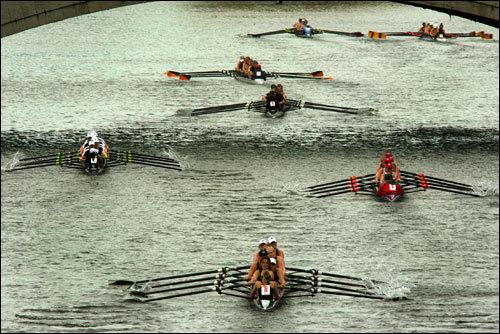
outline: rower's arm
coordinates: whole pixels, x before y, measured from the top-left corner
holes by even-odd
[[[250,284],[254,284],[256,281],[257,283],[257,281],[260,276],[260,270],[256,270],[253,275],[251,279],[248,283]]]

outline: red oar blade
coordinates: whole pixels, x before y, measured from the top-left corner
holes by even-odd
[[[312,72],[311,75],[311,77],[323,77],[324,74],[323,71],[315,71],[317,72]]]
[[[179,77],[180,80],[184,80],[185,81],[190,80],[191,76],[192,75],[182,75],[182,73]]]

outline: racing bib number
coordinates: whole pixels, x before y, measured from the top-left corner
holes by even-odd
[[[392,184],[389,184],[389,190],[394,191],[396,191],[397,187],[396,189],[396,185]]]
[[[276,105],[275,101],[270,101],[270,106],[274,107]]]
[[[261,76],[261,71],[257,71],[256,74],[257,76]]]

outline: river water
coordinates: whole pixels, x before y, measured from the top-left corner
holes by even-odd
[[[2,190],[1,329],[6,332],[231,332],[499,332],[499,202],[498,198],[499,62],[498,29],[437,12],[389,2],[245,2],[153,2],[85,15],[2,38],[1,104]],[[249,263],[260,239],[275,234],[289,266],[391,281],[394,289],[401,288],[408,301],[392,302],[326,295],[285,300],[273,313],[260,312],[244,299],[205,294],[144,304],[126,302],[122,289],[106,285],[110,279],[146,279]],[[321,70],[334,81],[280,79],[289,98],[349,107],[377,107],[376,116],[356,116],[309,109],[291,112],[283,118],[271,119],[245,110],[194,117],[176,117],[176,109],[213,106],[258,100],[269,88],[242,83],[229,78],[196,78],[186,82],[163,75],[167,70],[190,71],[232,69],[241,54],[258,60],[266,71],[305,72]],[[409,194],[402,203],[384,204],[367,197],[347,194],[319,199],[305,197],[303,187],[373,173],[381,153],[391,150],[402,169],[474,185],[481,197],[472,197],[434,190]],[[96,130],[114,149],[177,157],[185,168],[182,172],[139,165],[118,166],[94,178],[72,169],[38,168],[10,173],[5,171],[21,156],[36,156],[78,149],[88,130]],[[284,34],[251,39],[244,35],[289,27],[300,17],[306,17],[314,28],[348,31],[415,31],[423,21],[443,22],[448,32],[481,31],[493,33],[495,40],[464,38],[441,43],[400,36],[377,40],[323,34],[310,40]]]

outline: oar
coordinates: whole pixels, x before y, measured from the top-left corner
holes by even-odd
[[[370,181],[363,179],[349,179],[344,182],[320,187],[316,187],[313,189],[309,189],[305,190],[308,191],[312,193],[322,192],[326,191],[339,190],[342,188],[357,187],[366,186],[370,186],[374,184],[374,181]]]
[[[314,103],[305,102],[303,106],[305,108],[315,109],[320,110],[331,111],[341,113],[345,113],[358,115],[363,114],[369,114],[375,111],[375,109],[371,108],[352,108],[322,105]]]
[[[399,172],[403,175],[403,174],[415,176],[420,177],[424,177],[430,180],[432,179],[446,182],[467,187],[471,187],[471,185],[466,184],[448,180],[442,179],[435,177],[430,176],[420,173],[416,174],[418,173],[409,172],[400,170]]]
[[[286,74],[293,75],[305,75],[317,77],[321,77],[324,75],[323,72],[324,71],[317,71],[313,72],[266,72],[266,76],[268,74],[272,76],[273,75],[275,74],[280,75]]]
[[[323,290],[318,288],[311,288],[307,289],[307,288],[294,287],[293,290],[298,291],[302,291],[309,292],[313,294],[321,293],[328,294],[336,295],[349,296],[356,297],[373,299],[377,299],[381,300],[385,299],[384,297],[371,295],[360,294],[356,294],[344,292],[340,292]]]
[[[50,154],[52,155],[34,157],[26,158],[22,158],[18,160],[21,161],[25,161],[34,160],[38,159],[49,158],[53,157],[56,158],[60,156],[69,155],[73,155],[78,156],[78,152],[57,152],[59,153]]]
[[[165,157],[163,157],[153,156],[140,153],[137,153],[129,151],[123,151],[122,153],[134,156],[135,157],[141,157],[154,158],[160,160],[174,162],[179,162],[174,159]],[[111,153],[115,153],[117,152],[113,152]]]
[[[273,74],[275,75],[270,75],[276,78],[280,77],[283,78],[288,78],[305,79],[322,80],[326,80],[330,81],[334,79],[330,77],[326,78],[320,77],[307,76],[297,75],[279,74]]]
[[[232,287],[226,287],[216,286],[209,289],[202,290],[198,291],[184,293],[171,296],[169,296],[154,298],[145,300],[145,302],[157,301],[158,300],[168,299],[185,296],[210,292],[215,291],[219,293],[224,290],[225,290],[237,287],[238,285],[236,285]],[[238,286],[246,286],[248,284],[241,284],[241,285]]]
[[[241,275],[234,274],[216,274],[218,275],[213,275],[205,277],[193,279],[166,283],[153,286],[150,288],[156,288],[168,286],[184,284],[204,281],[217,279],[218,280],[222,280],[226,279],[230,277],[235,277],[237,278]],[[241,273],[242,276],[245,273]]]
[[[373,294],[375,293],[366,291],[359,290],[343,287],[325,284],[324,284],[320,282],[317,282],[311,285],[314,287],[328,288],[331,289],[338,290],[362,294],[371,295],[375,295]],[[311,283],[300,279],[291,278],[290,281],[296,282],[304,284],[309,284]]]
[[[239,103],[237,104],[227,105],[210,107],[194,109],[179,109],[177,112],[187,116],[193,116],[205,114],[224,112],[240,110],[248,107],[250,103]]]
[[[422,188],[434,189],[443,191],[456,193],[471,196],[476,197],[480,197],[482,196],[472,193],[470,193],[453,190],[448,188],[444,188],[436,186],[425,185],[421,185]]]
[[[304,107],[314,109],[329,110],[329,111],[357,113],[363,113],[376,111],[376,109],[372,108],[359,108],[345,107],[330,105],[323,104],[310,102],[304,102]]]
[[[377,283],[384,283],[386,282],[372,280],[368,280],[356,277],[344,275],[329,273],[319,271],[315,269],[311,269],[307,270],[306,269],[296,268],[286,267],[286,270],[290,270],[299,272],[308,273],[315,275],[322,275],[326,276],[339,278],[350,279],[360,281],[367,281]]]
[[[433,180],[429,180],[421,178],[414,177],[413,182],[417,183],[415,184],[420,184],[424,183],[433,186],[438,186],[446,188],[449,188],[457,190],[469,191],[473,191],[475,190],[471,187],[466,187],[453,184],[442,181]]]
[[[355,179],[359,180],[370,177],[374,178],[375,176],[375,174],[373,173],[358,177],[354,176],[350,178],[332,182],[307,187],[307,188],[312,189],[329,185],[331,185],[344,182],[348,182]]]
[[[365,288],[369,288],[367,285],[363,284],[347,282],[345,282],[334,280],[325,279],[320,277],[314,276],[308,277],[295,275],[293,274],[287,274],[287,277],[296,278],[307,280],[309,280],[313,282],[317,280],[323,282],[336,284],[349,286]]]
[[[190,273],[164,277],[160,278],[150,279],[137,281],[123,280],[108,281],[108,285],[131,285],[135,283],[142,283],[159,281],[166,280],[182,278],[194,276],[198,276],[211,274],[224,273],[235,270],[249,269],[249,265],[245,266],[233,267],[224,267],[216,270],[212,270],[200,272]]]
[[[275,31],[267,32],[256,34],[247,34],[247,36],[250,36],[256,38],[260,38],[261,36],[277,34],[286,33],[288,32],[284,29]]]
[[[348,32],[338,31],[319,29],[313,29],[316,31],[320,33],[322,32],[332,34],[343,35],[356,37],[360,37],[364,36],[363,33],[359,32]]]
[[[149,295],[168,292],[183,290],[194,288],[196,288],[210,286],[214,285],[219,286],[224,284],[227,283],[222,280],[217,280],[212,282],[206,283],[197,284],[188,286],[171,288],[167,289],[151,291],[147,292],[139,291],[131,291],[129,294],[138,296],[145,297]],[[228,283],[239,282],[243,281],[243,279],[239,279],[227,282]]]
[[[131,162],[138,161],[148,162],[162,164],[160,165],[173,166],[180,167],[180,163],[176,161],[166,161],[162,159],[158,159],[155,157],[148,157],[138,156],[126,155],[128,156],[123,156],[122,161],[129,163]]]

